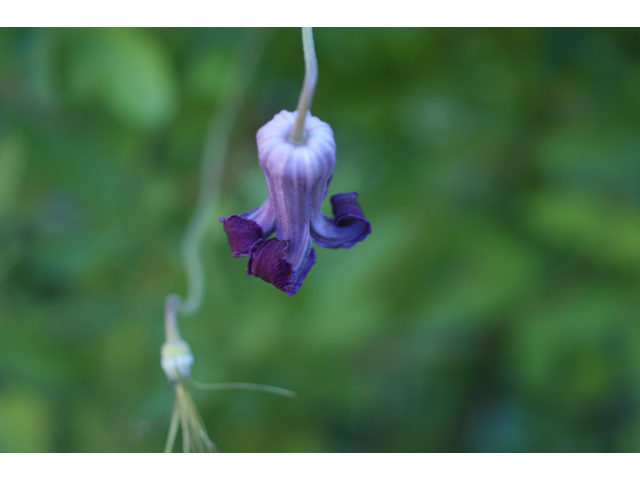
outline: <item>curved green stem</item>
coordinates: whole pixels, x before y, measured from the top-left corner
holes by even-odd
[[[234,55],[232,64],[226,76],[218,106],[210,118],[202,157],[198,198],[195,210],[184,236],[182,244],[182,253],[187,281],[187,294],[185,299],[175,294],[168,295],[165,305],[165,317],[175,319],[178,309],[187,314],[195,314],[200,308],[205,287],[205,278],[201,255],[201,245],[206,229],[213,217],[219,193],[222,174],[227,155],[230,137],[251,79],[268,40],[263,29],[250,29],[240,42]]]
[[[172,294],[165,299],[165,338],[167,342],[175,342],[180,340],[181,338],[177,321],[177,315],[176,317],[177,310],[182,300],[178,295]]]
[[[317,62],[314,45],[312,27],[302,27],[302,33],[303,47],[305,62],[305,75],[302,89],[297,106],[297,117],[288,139],[295,144],[304,144],[306,140],[304,130],[304,124],[307,113],[310,109],[314,94],[318,75]]]
[[[203,153],[198,202],[193,216],[183,239],[182,252],[187,278],[187,297],[180,304],[180,310],[191,315],[199,310],[205,286],[205,279],[201,257],[201,244],[205,231],[213,216],[219,193],[223,167],[227,156],[230,137],[251,79],[267,42],[263,29],[250,29],[237,48],[232,66],[227,74],[218,106],[210,120]]]

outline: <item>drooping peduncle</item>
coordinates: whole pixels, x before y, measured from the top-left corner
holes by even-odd
[[[306,140],[304,129],[304,124],[307,113],[310,109],[314,94],[318,75],[317,62],[314,45],[312,27],[302,27],[302,33],[303,47],[305,62],[305,75],[302,89],[297,106],[297,117],[289,136],[289,141],[299,145],[304,144]]]

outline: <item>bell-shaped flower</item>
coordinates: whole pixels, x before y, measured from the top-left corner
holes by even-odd
[[[366,219],[354,192],[338,194],[331,197],[334,217],[329,219],[321,213],[321,204],[325,197],[335,163],[336,148],[332,129],[328,124],[307,113],[304,124],[304,140],[302,144],[294,143],[288,139],[298,112],[282,111],[257,131],[257,139],[259,162],[266,178],[268,197],[262,206],[242,214],[221,218],[234,257],[249,256],[247,274],[256,276],[270,283],[291,296],[296,293],[309,270],[315,262],[315,252],[312,245],[312,241],[321,246],[331,248],[349,248],[366,237],[371,231],[370,223]],[[275,232],[275,238],[269,237]]]

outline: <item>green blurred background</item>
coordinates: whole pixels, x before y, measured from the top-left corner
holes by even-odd
[[[638,451],[640,440],[640,30],[541,29],[315,29],[320,76],[312,112],[334,128],[339,158],[329,193],[356,190],[374,232],[351,250],[316,249],[318,260],[294,298],[245,273],[246,259],[232,259],[221,225],[215,221],[206,232],[204,258],[208,279],[204,306],[198,315],[181,319],[182,332],[195,354],[193,377],[202,382],[244,381],[270,384],[298,391],[297,399],[244,391],[193,392],[213,441],[225,452]],[[220,100],[222,83],[242,29],[0,29],[0,451],[162,451],[174,396],[158,362],[163,335],[163,303],[167,293],[186,293],[179,243],[196,203],[200,161],[208,119]],[[223,216],[257,207],[267,193],[256,156],[255,131],[282,109],[294,110],[304,72],[299,29],[273,30],[233,133],[217,215]]]

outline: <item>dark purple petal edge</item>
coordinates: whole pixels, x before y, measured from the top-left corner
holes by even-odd
[[[369,224],[365,217],[364,213],[358,202],[356,192],[334,194],[330,199],[335,217],[335,221],[338,226],[347,226],[357,220],[361,220]]]
[[[297,271],[294,270],[291,264],[286,258],[286,251],[290,242],[273,238],[266,240],[261,240],[255,243],[252,248],[247,268],[247,274],[256,276],[269,283],[291,296],[297,292],[312,265],[315,263],[315,252],[312,247],[309,253]]]
[[[283,241],[273,238],[266,240],[262,240],[258,242],[253,246],[247,267],[247,274],[256,276],[285,292],[291,289],[293,282],[293,267],[285,258],[286,251],[289,241]]]
[[[256,242],[262,239],[263,235],[263,228],[254,221],[246,219],[238,215],[233,215],[219,219],[223,223],[223,227],[227,235],[229,245],[232,251],[233,257],[240,257],[249,256],[252,248]]]
[[[312,236],[314,241],[321,246],[328,248],[349,248],[359,242],[364,240],[371,232],[371,226],[358,202],[358,196],[356,192],[350,192],[333,195],[330,199],[334,215],[334,219],[324,218],[328,225],[332,224],[337,228],[335,236],[323,238],[322,234],[323,230],[312,230]],[[313,226],[319,229],[322,223]],[[344,232],[340,232],[341,227],[345,229]]]
[[[294,273],[294,281],[291,289],[286,293],[290,296],[292,296],[297,292],[310,269],[315,263],[316,259],[316,255],[315,251],[311,245],[309,248],[309,252],[304,258],[298,269]]]

